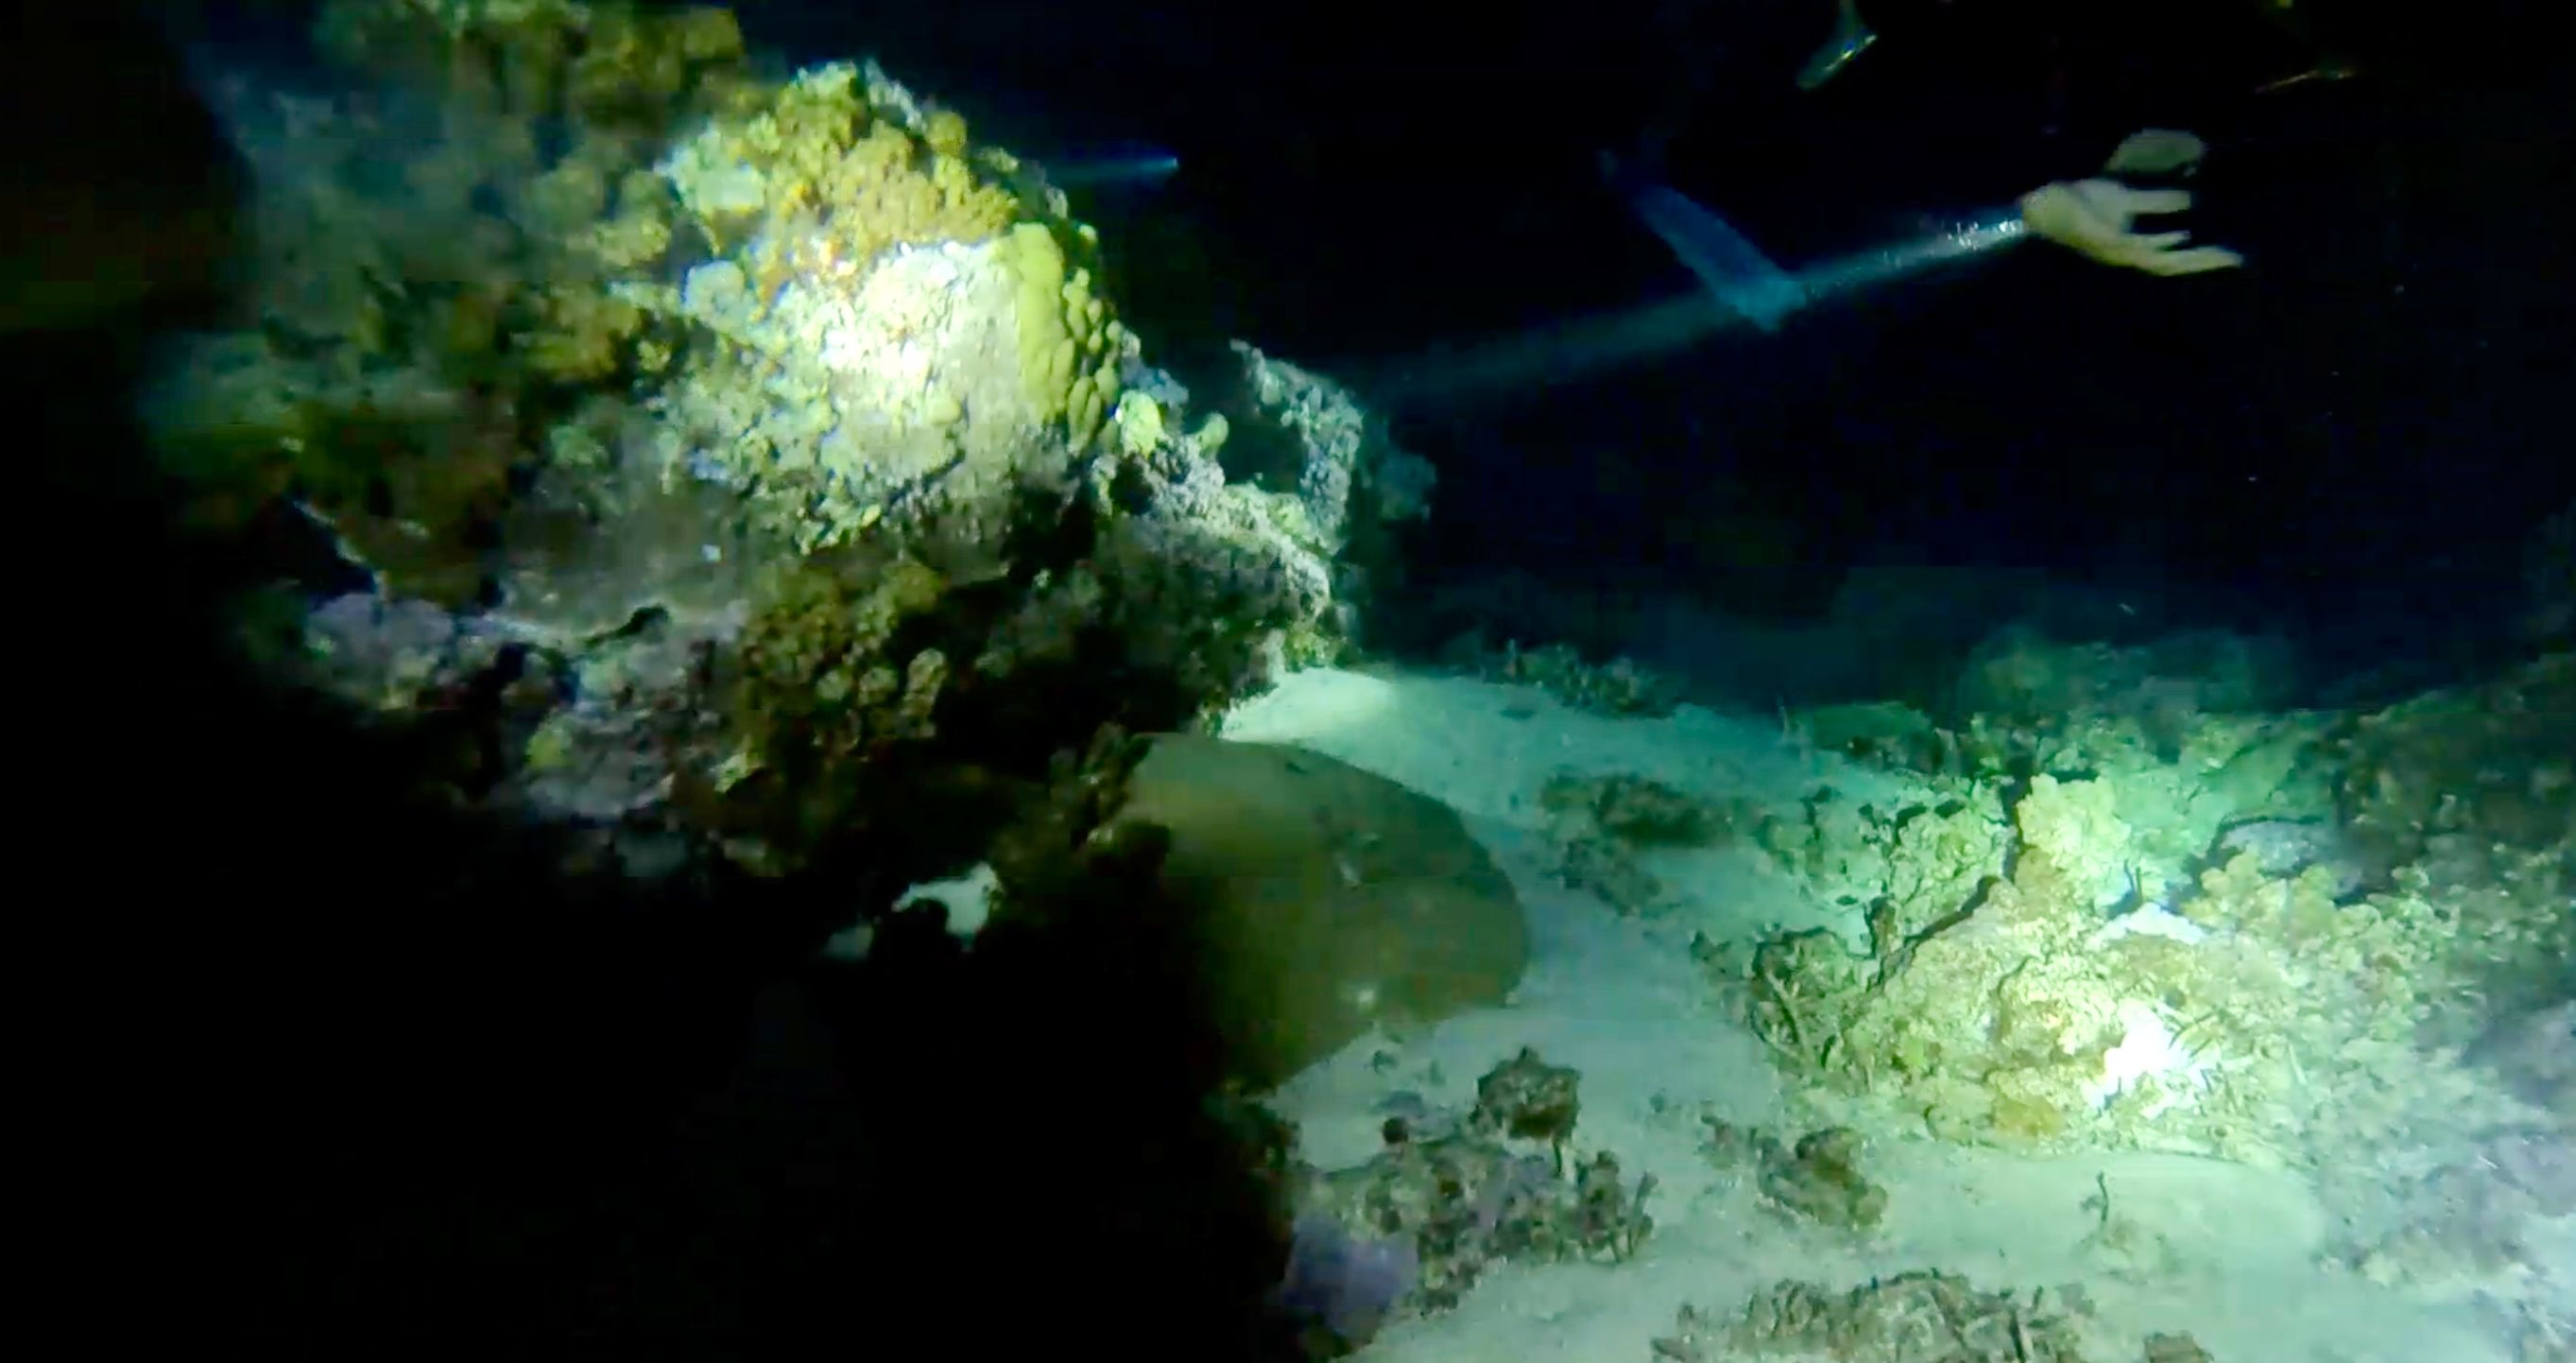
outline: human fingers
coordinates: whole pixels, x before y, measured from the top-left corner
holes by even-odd
[[[2119,198],[2120,206],[2129,214],[2156,214],[2182,212],[2192,204],[2191,191],[2179,189],[2158,189],[2150,190],[2124,189]]]
[[[2120,144],[2104,167],[2107,174],[2156,174],[2194,168],[2205,152],[2205,143],[2194,134],[2184,130],[2148,129],[2133,134]]]
[[[2152,273],[2165,276],[2179,276],[2240,267],[2245,263],[2243,257],[2235,251],[2220,247],[2199,247],[2186,250],[2157,253],[2139,261],[2139,267]]]

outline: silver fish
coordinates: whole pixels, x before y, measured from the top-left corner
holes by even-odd
[[[1798,73],[1797,84],[1801,90],[1813,91],[1837,75],[1876,41],[1877,36],[1858,12],[1856,0],[1838,0],[1835,26],[1824,44],[1811,56]]]

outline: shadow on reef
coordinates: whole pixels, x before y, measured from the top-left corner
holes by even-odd
[[[766,883],[717,872],[655,888],[566,875],[559,846],[449,809],[413,782],[422,753],[226,671],[224,642],[182,585],[220,583],[226,564],[131,543],[120,566],[152,584],[60,626],[86,657],[89,680],[39,726],[69,750],[30,754],[58,778],[43,843],[84,871],[79,894],[125,958],[111,1036],[136,1067],[75,1076],[79,1107],[137,1142],[153,1208],[187,1244],[188,1279],[220,1298],[207,1320],[253,1329],[284,1350],[404,1355],[470,1342],[482,1355],[751,1357],[912,1333],[994,1359],[1104,1346],[1244,1359],[1300,1356],[1265,1304],[1285,1260],[1285,1134],[1257,1109],[1221,1097],[1225,1058],[1200,1027],[1193,966],[1152,911],[1161,845],[1147,829],[1042,885],[1050,910],[998,922],[970,957],[932,910],[883,915],[864,963],[805,965],[814,941],[849,914],[846,882],[821,871]],[[1072,861],[1041,836],[1027,855]]]
[[[30,718],[51,812],[37,834],[58,864],[82,868],[77,899],[124,960],[109,1034],[136,1068],[72,1076],[80,1108],[148,1146],[154,1204],[188,1242],[189,1278],[223,1297],[217,1312],[286,1348],[398,1354],[472,1340],[484,1354],[747,1357],[810,1341],[845,1348],[897,1333],[934,1335],[983,1358],[1111,1346],[1249,1358],[1297,1356],[1263,1305],[1284,1259],[1280,1133],[1216,1098],[1223,1058],[1198,1038],[1188,969],[1117,876],[1062,879],[1060,912],[1014,923],[969,957],[933,916],[892,914],[860,966],[799,965],[852,902],[827,871],[769,883],[711,875],[658,888],[566,876],[560,847],[451,809],[413,781],[428,755],[235,672],[217,612],[198,609],[236,570],[214,545],[121,544],[114,589],[49,599],[34,628],[79,659],[80,682]],[[73,524],[134,515],[102,462],[52,503]],[[66,359],[44,371],[68,393],[113,394],[113,364],[68,375]],[[111,449],[82,421],[53,446]]]
[[[0,386],[13,399],[29,529],[17,537],[21,761],[27,801],[21,905],[23,959],[46,962],[49,988],[31,992],[53,1055],[19,1076],[63,1128],[82,1215],[51,1245],[212,1338],[251,1334],[280,1355],[423,1356],[467,1343],[478,1356],[754,1357],[918,1335],[987,1359],[1125,1346],[1157,1356],[1294,1357],[1264,1301],[1285,1260],[1281,1132],[1217,1099],[1219,1059],[1195,1038],[1185,966],[1150,945],[1151,916],[1084,914],[1016,925],[970,959],[934,920],[894,915],[866,964],[827,970],[803,962],[864,894],[830,869],[766,883],[715,871],[653,887],[566,872],[563,847],[457,803],[424,774],[452,764],[435,722],[396,734],[250,674],[225,603],[275,565],[261,548],[164,533],[167,490],[125,419],[143,345],[132,294],[118,293],[87,314],[0,336]],[[136,137],[197,156],[155,111],[188,104],[174,67],[140,42],[85,100],[124,91]],[[152,168],[143,152],[102,133],[97,164]]]

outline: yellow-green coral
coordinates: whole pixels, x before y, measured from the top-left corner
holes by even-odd
[[[537,293],[536,312],[542,323],[521,337],[528,365],[539,374],[569,384],[606,378],[619,368],[626,343],[643,327],[643,313],[632,304],[591,287],[555,285]]]
[[[1792,1073],[1814,1084],[1800,1098],[1816,1120],[1906,1120],[1955,1141],[2178,1147],[2267,1162],[2314,1157],[2318,1141],[2365,1141],[2393,1117],[2391,1093],[2431,1102],[2467,1101],[2443,1056],[2422,1053],[2428,1031],[2492,990],[2524,988],[2567,949],[2567,873],[2558,849],[2531,852],[2488,885],[2433,887],[2426,872],[2405,867],[2396,890],[2338,903],[2336,873],[2322,867],[2273,876],[2248,852],[2205,872],[2184,910],[2199,930],[2160,914],[2106,923],[2091,899],[2102,844],[2120,845],[2129,835],[2109,810],[2107,784],[2042,779],[2023,801],[2011,878],[1994,878],[1940,920],[1900,923],[1893,895],[1878,901],[1866,952],[1820,930],[1771,938],[1738,967],[1754,1025]]]
[[[673,155],[668,168],[688,213],[719,252],[748,244],[747,268],[764,294],[793,276],[856,272],[893,246],[947,241],[976,242],[993,238],[1020,217],[1023,206],[1007,188],[980,183],[965,160],[872,110],[856,66],[833,64],[804,72],[779,91],[769,107],[744,119],[718,119]],[[960,122],[952,133],[962,144]]]
[[[2116,800],[2114,784],[2102,779],[2062,781],[2044,773],[2033,777],[2028,791],[2016,807],[2015,816],[2025,853],[2047,857],[2053,868],[2094,905],[2107,907],[2128,887],[2135,863],[2131,828],[2115,811]]]
[[[676,285],[644,276],[616,283],[614,295],[669,323],[677,344],[650,357],[671,369],[659,403],[675,425],[668,457],[747,492],[761,520],[805,551],[849,544],[889,522],[899,535],[910,516],[995,517],[1026,482],[1060,483],[1059,469],[1101,429],[1127,340],[1075,258],[1089,239],[1053,202],[1027,203],[1005,184],[980,179],[962,118],[930,111],[872,70],[838,64],[804,72],[749,112],[716,118],[661,163],[682,221],[716,253]]]
[[[1018,226],[997,247],[998,259],[1015,283],[1019,363],[1033,405],[1042,420],[1062,419],[1080,358],[1080,348],[1057,301],[1067,284],[1065,259],[1058,241],[1042,224],[1030,223]]]
[[[2218,1107],[2208,1092],[2216,1047],[2236,1040],[2203,1027],[2185,1042],[2190,1023],[2138,990],[2091,938],[2087,911],[2073,901],[2044,856],[2026,855],[2021,877],[1992,883],[1959,915],[1856,953],[1822,931],[1775,939],[1756,952],[1749,977],[1755,1025],[1794,1068],[1830,1086],[1805,1096],[1820,1115],[1901,1112],[1941,1137],[1968,1141],[2129,1143],[2161,1127],[2175,1143],[2219,1143],[2205,1118]]]
[[[1108,404],[1116,400],[1118,387],[1115,347],[1118,333],[1092,289],[1088,270],[1069,267],[1060,242],[1044,224],[1020,223],[999,245],[999,260],[1016,282],[1020,364],[1030,401],[1043,421],[1063,420],[1077,448],[1087,445],[1099,430]]]
[[[624,371],[644,320],[604,287],[612,272],[658,267],[669,246],[668,195],[648,159],[742,59],[739,36],[723,10],[652,11],[563,0],[331,0],[317,18],[317,42],[358,86],[423,93],[422,99],[244,100],[236,111],[259,186],[258,302],[281,346],[249,333],[198,342],[154,404],[164,452],[200,500],[193,510],[219,522],[247,514],[289,490],[362,552],[395,589],[462,601],[478,592],[495,509],[543,450],[542,431],[569,385],[591,385]]]
[[[951,670],[945,652],[927,639],[947,584],[938,572],[912,559],[872,560],[838,552],[777,566],[755,592],[750,617],[729,668],[732,752],[720,765],[694,774],[676,796],[701,804],[701,815],[717,826],[753,830],[774,847],[806,848],[853,833],[870,809],[887,809],[889,771],[900,770],[905,751],[934,736],[936,716]],[[754,863],[783,870],[791,860]]]
[[[1121,398],[1116,409],[1116,423],[1119,449],[1130,457],[1141,457],[1151,452],[1163,440],[1165,427],[1162,409],[1152,398],[1141,393],[1130,392]]]
[[[1997,825],[1975,799],[1918,805],[1893,817],[1824,789],[1761,838],[1819,902],[1869,905],[1867,949],[1825,930],[1769,937],[1748,954],[1719,946],[1708,951],[1791,1076],[1808,1120],[1892,1123],[1962,1141],[2186,1149],[2257,1161],[2338,1161],[2433,1112],[2467,1123],[2508,1117],[2513,1102],[2456,1065],[2457,1052],[2509,1001],[2554,997],[2576,933],[2568,912],[2576,835],[2563,738],[2576,667],[2540,665],[2483,691],[2447,693],[2376,716],[2167,714],[2133,702],[2168,694],[2152,676],[2119,705],[2097,705],[1991,746],[2028,771],[2008,843],[1980,843]],[[2288,858],[2268,840],[2221,840],[2233,825],[2289,819],[2313,825],[2320,846]],[[2343,818],[2323,824],[2330,792],[2340,793]],[[1997,768],[1978,792],[2012,788]],[[2096,705],[2089,683],[2066,703]],[[1960,894],[1965,869],[1989,878]]]
[[[935,607],[946,586],[937,571],[908,558],[877,565],[826,556],[782,568],[772,573],[741,640],[737,710],[763,765],[789,765],[856,752],[869,742],[909,736],[927,721],[927,695],[902,704],[913,689],[925,683],[934,688],[944,675],[944,662],[931,669],[888,652],[902,623]]]
[[[1887,813],[1843,797],[1831,787],[1820,788],[1801,804],[1799,816],[1762,819],[1755,828],[1758,841],[1788,870],[1812,880],[1823,899],[1880,904],[1897,932],[1912,933],[1967,904],[1981,880],[2001,868],[2010,836],[1993,789],[1962,782],[1935,783],[1928,798]]]

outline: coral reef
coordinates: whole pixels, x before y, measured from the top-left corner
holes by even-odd
[[[2576,1358],[2576,1311],[2550,1310],[2521,1302],[2491,1309],[2491,1314],[2500,1317],[2502,1332],[2510,1342],[2516,1363],[2568,1363]]]
[[[1878,1225],[1887,1204],[1886,1189],[1866,1178],[1857,1167],[1861,1136],[1847,1128],[1824,1128],[1807,1133],[1792,1148],[1764,1129],[1741,1127],[1703,1113],[1703,1153],[1720,1168],[1752,1165],[1758,1190],[1768,1204],[1788,1214],[1835,1228],[1862,1231]]]
[[[1560,643],[1525,649],[1515,640],[1495,649],[1482,636],[1472,634],[1453,641],[1442,651],[1445,659],[1460,670],[1495,681],[1536,687],[1572,709],[1610,716],[1659,716],[1669,714],[1682,700],[1682,687],[1677,679],[1658,673],[1624,656],[1599,663],[1588,662],[1574,646]]]
[[[1326,378],[1262,354],[1239,340],[1232,347],[1241,365],[1233,389],[1214,405],[1217,411],[1257,411],[1272,415],[1251,437],[1227,445],[1228,474],[1269,491],[1291,493],[1303,508],[1312,533],[1329,549],[1338,553],[1353,536],[1426,516],[1437,474],[1427,462],[1394,446],[1382,420],[1362,410],[1346,389]]]
[[[223,115],[252,173],[257,328],[203,338],[176,358],[150,410],[171,464],[190,481],[195,513],[212,524],[235,524],[284,495],[323,518],[396,590],[454,606],[477,597],[484,543],[516,480],[541,464],[547,429],[566,414],[559,381],[604,377],[642,320],[603,292],[616,274],[657,261],[670,238],[662,192],[645,159],[658,138],[735,100],[748,84],[739,32],[722,9],[644,13],[617,6],[410,5],[340,0],[321,8],[315,45],[354,80],[348,95],[273,95],[238,79],[218,84]]]
[[[1098,431],[1115,391],[1126,335],[1093,292],[1080,229],[977,177],[961,119],[926,113],[876,69],[836,63],[803,72],[755,111],[711,122],[661,162],[682,223],[717,253],[672,284],[621,280],[611,296],[672,328],[672,356],[651,405],[664,427],[646,439],[697,476],[743,490],[755,515],[805,551],[840,545],[892,517],[896,534],[950,522],[968,539],[996,542],[1008,528],[1016,498],[1074,491],[1073,465]]]
[[[1630,775],[1587,777],[1561,772],[1543,786],[1538,799],[1549,817],[1549,832],[1558,849],[1558,875],[1572,888],[1593,892],[1620,913],[1639,917],[1656,913],[1673,902],[1666,886],[1636,860],[1640,851],[1657,847],[1718,845],[1731,840],[1739,823],[1752,821],[1749,808],[1703,800],[1651,779]]]
[[[1924,1269],[1874,1281],[1840,1294],[1813,1283],[1785,1281],[1749,1300],[1733,1322],[1683,1306],[1674,1333],[1653,1341],[1653,1357],[1670,1363],[1713,1363],[1734,1356],[1791,1354],[1829,1357],[1840,1363],[2083,1363],[2071,1307],[2038,1292],[2028,1296],[1982,1292],[1957,1276]]]
[[[2181,634],[2140,645],[2055,644],[2028,630],[2005,629],[1977,649],[1953,685],[1946,709],[1970,721],[1987,746],[2030,758],[2051,769],[2081,762],[2141,750],[2162,761],[2182,760],[2191,741],[2213,738],[2211,717],[2260,714],[2277,706],[2283,697],[2283,668],[2273,648],[2235,635],[2220,633]]]
[[[2435,691],[2358,719],[2338,740],[2335,812],[2377,867],[2438,863],[2449,877],[2489,879],[2509,873],[2513,863],[2560,845],[2576,818],[2576,653],[2557,653],[2483,686]]]
[[[1565,1153],[1579,1111],[1575,1075],[1526,1050],[1479,1079],[1477,1104],[1467,1113],[1388,1121],[1383,1151],[1359,1167],[1308,1175],[1299,1200],[1308,1218],[1304,1233],[1335,1245],[1374,1246],[1381,1265],[1391,1256],[1408,1270],[1409,1280],[1391,1308],[1399,1314],[1448,1310],[1496,1262],[1621,1261],[1633,1256],[1654,1225],[1643,1209],[1654,1179],[1627,1182],[1617,1159],[1607,1151],[1570,1160]],[[1366,1338],[1343,1336],[1339,1343],[1355,1347]]]
[[[1939,771],[1944,767],[1947,737],[1926,713],[1900,702],[1869,702],[1810,707],[1790,712],[1784,724],[1800,746],[1918,770]]]
[[[1795,815],[1765,822],[1757,839],[1821,901],[1859,907],[1850,928],[1776,935],[1747,949],[1703,948],[1784,1067],[1808,1083],[1797,1099],[1815,1120],[1984,1142],[2170,1148],[2314,1165],[2415,1124],[2505,1119],[2513,1106],[2452,1063],[2501,1003],[2562,997],[2572,847],[2557,723],[2565,714],[2566,663],[2547,659],[2481,690],[2428,697],[2372,716],[2172,716],[2171,742],[2152,742],[2134,713],[2023,748],[2016,762],[2057,761],[2054,769],[1911,776],[1919,793],[1893,812],[1818,789]]]
[[[1628,775],[1588,777],[1562,773],[1550,778],[1540,792],[1540,804],[1551,815],[1585,831],[1639,845],[1708,846],[1729,839],[1737,811],[1719,807],[1651,778]]]
[[[2492,1070],[2516,1093],[2539,1108],[2570,1121],[2576,1121],[2576,996],[2499,1020],[2466,1053],[2465,1058]]]
[[[2482,1142],[2467,1158],[2382,1185],[2392,1207],[2394,1228],[2359,1256],[2362,1270],[2381,1278],[2421,1274],[2451,1261],[2481,1273],[2507,1268],[2547,1275],[2555,1239],[2538,1233],[2543,1223],[2576,1217],[2576,1143],[2564,1129],[2528,1128],[2498,1134]]]
[[[1520,1139],[1546,1142],[1556,1156],[1561,1171],[1565,1148],[1580,1118],[1579,1077],[1572,1068],[1547,1065],[1532,1048],[1524,1047],[1515,1057],[1478,1078],[1476,1102],[1469,1116],[1470,1128]]]
[[[1910,937],[1967,902],[1982,880],[2000,867],[2009,844],[1999,792],[1992,786],[1951,780],[1931,782],[1918,798],[1890,811],[1852,802],[1832,786],[1818,786],[1801,800],[1797,815],[1760,818],[1754,836],[1777,863],[1815,888],[1816,895],[1830,902],[1871,904],[1872,930]]]
[[[1185,384],[1151,367],[1100,291],[1102,244],[1039,175],[870,63],[833,63],[770,78],[725,10],[500,0],[331,0],[314,28],[330,77],[295,95],[224,81],[224,119],[254,172],[259,325],[175,346],[147,403],[162,459],[199,523],[226,532],[283,516],[313,526],[368,591],[304,584],[308,626],[277,666],[397,726],[438,728],[466,753],[444,777],[460,802],[571,828],[638,871],[714,854],[765,874],[855,856],[893,887],[969,866],[1057,751],[1084,749],[1097,728],[1180,729],[1284,667],[1344,648],[1393,523],[1420,514],[1428,473],[1335,385],[1241,348],[1194,413]]]

